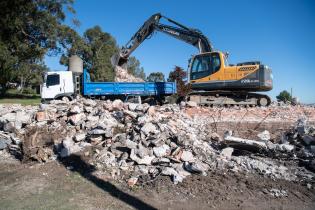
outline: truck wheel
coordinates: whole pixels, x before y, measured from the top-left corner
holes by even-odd
[[[265,107],[269,105],[268,99],[265,97],[260,97],[258,100],[258,105],[264,107]]]

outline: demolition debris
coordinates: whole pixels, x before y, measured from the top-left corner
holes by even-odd
[[[254,107],[210,108],[198,107],[190,103],[178,105],[174,104],[168,104],[161,106],[152,106],[145,104],[124,103],[120,100],[110,101],[104,101],[79,98],[69,102],[55,100],[39,106],[0,105],[0,150],[9,152],[24,161],[34,160],[41,162],[65,158],[75,154],[83,155],[89,159],[89,164],[93,165],[98,169],[97,174],[107,173],[111,175],[113,179],[125,179],[130,187],[142,182],[153,181],[156,177],[161,175],[170,176],[174,183],[182,182],[184,178],[192,174],[205,175],[214,170],[226,170],[232,173],[257,173],[275,179],[293,180],[303,182],[312,187],[314,183],[315,159],[315,129],[308,121],[314,117],[314,108],[305,106],[295,107],[298,111],[294,113],[291,106],[279,106],[275,105],[265,108]],[[218,128],[218,123],[239,123],[243,120],[257,123],[256,129],[262,123],[274,122],[278,119],[296,121],[295,126],[278,136],[273,136],[271,131],[265,130],[258,132],[251,138],[243,138],[226,126],[222,135]],[[284,191],[271,190],[271,194],[277,197],[286,195]]]

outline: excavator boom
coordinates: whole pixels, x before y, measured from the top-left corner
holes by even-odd
[[[159,13],[158,13],[151,16],[140,28],[131,38],[126,45],[121,48],[119,53],[113,56],[111,60],[113,66],[117,65],[122,66],[126,63],[130,55],[143,41],[152,36],[155,31],[161,32],[183,41],[199,49],[200,53],[210,52],[214,51],[211,44],[207,37],[202,34],[199,30],[195,29],[189,28],[169,18],[163,16]],[[163,24],[159,22],[162,18],[173,24],[174,26]]]

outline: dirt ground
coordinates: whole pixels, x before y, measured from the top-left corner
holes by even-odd
[[[159,176],[153,181],[143,183],[139,182],[135,187],[131,188],[126,184],[127,177],[121,180],[114,180],[109,176],[102,176],[98,174],[94,166],[89,164],[87,158],[83,155],[73,155],[66,159],[53,161],[44,164],[35,162],[23,163],[9,158],[5,160],[0,159],[0,209],[269,209],[315,209],[315,191],[314,186],[310,189],[302,183],[292,182],[281,180],[273,180],[257,174],[245,174],[222,171],[209,171],[207,176],[195,175],[189,176],[181,183],[174,185],[169,177]],[[270,131],[272,141],[277,141],[281,134],[292,127],[301,114],[290,115],[291,109],[287,109],[288,120],[280,120],[278,115],[267,115],[262,112],[268,112],[268,109],[256,111],[250,109],[232,110],[233,112],[223,112],[213,109],[207,109],[209,113],[201,110],[203,117],[211,117],[216,121],[214,130],[221,135],[227,130],[233,130],[236,136],[255,139],[258,133],[266,129]],[[311,124],[315,125],[314,110],[307,110],[301,109]],[[273,196],[270,189],[284,190],[288,195],[277,197]],[[190,109],[186,112],[192,116],[197,116],[201,109]],[[240,119],[231,119],[230,114],[240,115]]]
[[[236,174],[220,172],[209,172],[207,176],[193,175],[187,178],[181,183],[174,185],[168,177],[160,176],[152,182],[141,184],[133,188],[128,187],[125,180],[114,181],[105,177],[101,178],[93,175],[93,167],[87,163],[79,156],[74,156],[62,162],[54,161],[44,164],[34,163],[22,164],[18,162],[0,162],[0,209],[255,209],[315,209],[315,189],[311,190],[299,183],[290,182],[281,180],[273,180],[257,175]],[[287,191],[287,196],[275,198],[268,190],[273,188]]]

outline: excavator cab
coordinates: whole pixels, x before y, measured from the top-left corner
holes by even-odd
[[[272,75],[271,70],[268,66],[260,64],[260,62],[248,62],[242,63],[235,65],[229,65],[226,61],[226,56],[221,52],[217,52],[213,52],[203,53],[193,56],[188,70],[189,74],[189,81],[192,85],[192,88],[196,90],[210,91],[213,90],[224,90],[235,91],[239,90],[254,91],[266,91],[272,89]]]
[[[211,53],[207,53],[201,54],[194,56],[194,57],[191,62],[190,75],[190,80],[193,81],[203,78],[212,74],[220,70],[221,64],[223,62],[221,62],[219,53],[215,52]]]

